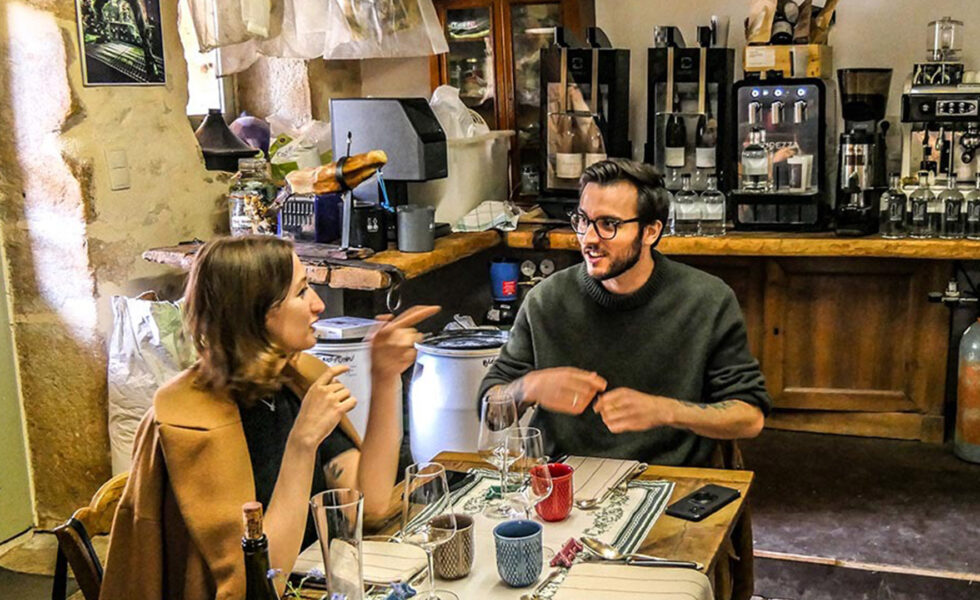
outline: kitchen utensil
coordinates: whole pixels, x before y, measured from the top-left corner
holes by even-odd
[[[522,594],[520,600],[539,600],[540,596],[539,595],[546,587],[556,580],[561,573],[561,569],[555,569],[537,586],[534,589],[530,594]]]
[[[605,493],[597,499],[588,499],[575,501],[575,506],[581,510],[592,510],[608,498],[608,497],[615,489],[625,485],[633,478],[644,472],[649,466],[645,463],[639,463],[633,470],[625,473],[622,478],[613,485],[609,487]]]
[[[613,546],[593,537],[583,536],[581,540],[586,549],[602,559],[612,561],[624,561],[631,565],[648,566],[647,563],[660,563],[665,566],[694,568],[698,570],[703,570],[703,564],[691,561],[681,561],[634,553],[628,554],[623,553]]]

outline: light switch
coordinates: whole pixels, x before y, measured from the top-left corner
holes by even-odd
[[[110,184],[110,188],[115,191],[129,189],[130,187],[130,172],[127,155],[124,149],[115,148],[105,150]]]

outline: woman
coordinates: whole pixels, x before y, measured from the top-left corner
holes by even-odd
[[[311,495],[330,487],[349,487],[363,491],[365,520],[379,519],[387,513],[395,480],[401,434],[399,376],[415,359],[414,343],[422,337],[412,326],[439,311],[439,307],[414,307],[396,318],[382,317],[386,323],[374,331],[371,344],[372,397],[365,438],[362,444],[345,415],[358,402],[337,378],[347,367],[329,367],[303,351],[315,345],[314,324],[325,305],[308,283],[304,268],[288,242],[272,237],[220,238],[204,246],[197,255],[186,289],[186,325],[200,355],[197,363],[157,390],[153,407],[141,424],[134,449],[133,469],[115,517],[101,596],[103,600],[142,598],[239,599],[245,595],[241,547],[241,504],[256,498],[267,507],[265,524],[272,567],[289,573],[302,546],[316,540],[307,508]]]

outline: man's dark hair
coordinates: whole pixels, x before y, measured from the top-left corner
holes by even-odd
[[[579,189],[580,193],[588,183],[595,183],[603,186],[622,181],[628,182],[637,190],[639,222],[643,225],[649,225],[659,220],[665,228],[668,220],[670,200],[661,175],[652,165],[621,158],[611,158],[593,164],[584,171],[579,180]]]

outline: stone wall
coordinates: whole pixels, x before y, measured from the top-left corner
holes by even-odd
[[[222,197],[228,182],[206,170],[186,115],[186,67],[176,29],[176,3],[161,2],[167,77],[166,86],[83,87],[73,2],[0,0],[0,129],[5,137],[0,145],[0,195],[2,199],[3,237],[10,271],[14,326],[39,526],[49,528],[86,500],[110,474],[106,417],[106,347],[112,321],[109,299],[114,294],[134,295],[150,287],[171,295],[179,292],[181,280],[171,269],[142,261],[139,254],[147,248],[228,231]],[[106,150],[123,150],[129,160],[131,188],[112,192],[108,179]]]

